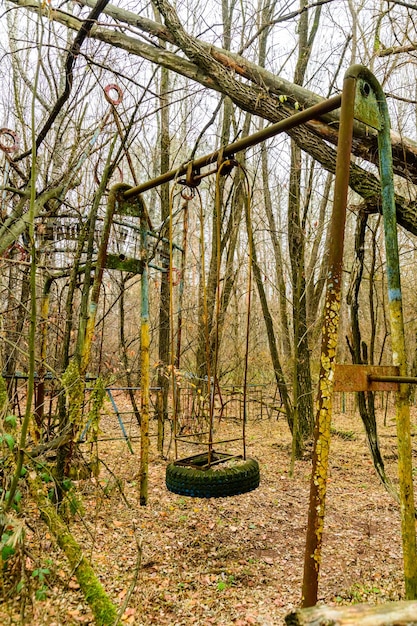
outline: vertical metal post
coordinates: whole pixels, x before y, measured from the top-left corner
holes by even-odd
[[[43,418],[45,410],[45,385],[46,365],[48,341],[48,320],[50,300],[50,292],[53,282],[53,278],[49,277],[45,280],[41,302],[40,329],[40,360],[38,370],[38,379],[35,391],[35,405],[34,414],[36,427],[35,430],[35,436],[42,436]]]
[[[324,313],[324,322],[321,352],[319,385],[314,440],[313,464],[310,489],[310,497],[304,567],[304,573],[302,593],[302,606],[306,607],[316,605],[324,521],[330,439],[333,384],[338,333],[341,292],[342,266],[350,158],[351,153],[356,79],[349,77],[345,77],[342,96],[333,209],[332,217],[329,256],[329,266]]]
[[[362,100],[367,100],[372,94],[376,99],[379,116],[378,141],[379,155],[379,165],[381,185],[386,259],[386,265],[393,365],[398,366],[400,376],[407,377],[407,366],[401,288],[393,175],[392,152],[390,134],[390,120],[385,95],[380,84],[368,69],[359,66],[352,68],[362,80],[361,89]],[[412,450],[410,428],[409,389],[407,384],[401,383],[396,394],[396,419],[398,454],[398,462],[404,571],[406,598],[410,600],[417,598],[417,566],[415,516],[412,467]]]
[[[330,267],[326,297],[317,413],[315,431],[315,440],[303,582],[303,607],[312,606],[317,602],[318,581],[320,565],[327,476],[334,369],[340,302],[341,261],[343,252],[343,235],[349,172],[353,115],[378,131],[379,160],[385,237],[389,307],[393,361],[404,378],[407,374],[405,340],[400,279],[389,117],[385,97],[381,87],[371,72],[362,66],[352,66],[346,74],[342,98],[341,124],[340,129],[329,263]],[[402,537],[406,599],[417,599],[417,565],[414,498],[413,487],[409,406],[407,385],[402,383],[396,395],[396,415],[398,446]]]
[[[149,297],[148,257],[147,246],[147,223],[142,213],[141,218],[141,257],[143,264],[141,279],[141,446],[140,469],[140,506],[146,506],[148,499],[148,475],[149,453],[149,409],[150,387],[150,376],[149,372],[150,356]]]

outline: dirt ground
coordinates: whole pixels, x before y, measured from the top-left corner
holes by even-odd
[[[309,458],[296,462],[294,477],[289,477],[290,455],[290,436],[284,418],[250,420],[247,435],[248,454],[260,462],[261,486],[253,492],[229,498],[207,499],[190,498],[169,493],[165,486],[166,461],[156,455],[156,440],[152,437],[148,507],[138,506],[139,440],[132,439],[133,455],[121,439],[116,416],[108,414],[103,420],[99,454],[104,464],[98,478],[76,481],[84,511],[71,519],[69,526],[90,559],[109,596],[121,609],[120,624],[173,626],[198,625],[270,626],[283,623],[284,616],[300,602],[311,462]],[[359,413],[333,415],[335,432],[332,441],[323,554],[319,592],[320,601],[333,604],[397,600],[403,597],[402,562],[399,507],[379,482],[374,470]],[[0,623],[56,626],[94,623],[75,577],[44,523],[38,518],[35,506],[25,499],[26,533],[24,555],[18,562],[23,588],[7,597],[8,583],[3,581],[4,600],[0,609]],[[388,474],[396,484],[396,442],[392,410],[379,419],[379,436]],[[224,420],[222,426],[228,434],[237,432],[234,420]],[[137,427],[132,419],[127,425],[129,436],[138,437]]]

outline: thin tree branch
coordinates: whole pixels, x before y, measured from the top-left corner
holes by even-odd
[[[65,67],[65,86],[63,92],[56,102],[46,122],[40,132],[36,140],[36,150],[38,150],[52,126],[63,106],[68,99],[71,92],[73,81],[73,69],[82,44],[89,35],[91,30],[100,14],[108,4],[109,0],[98,0],[97,4],[91,11],[89,16],[82,24],[75,37],[67,56]],[[14,160],[18,161],[30,155],[31,149],[15,158]]]

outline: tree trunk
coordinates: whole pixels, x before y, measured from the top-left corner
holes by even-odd
[[[279,336],[284,357],[287,362],[291,359],[292,352],[291,347],[289,325],[287,307],[288,307],[286,286],[284,276],[284,266],[282,256],[281,244],[278,236],[277,229],[269,186],[269,177],[267,157],[267,149],[265,143],[261,144],[262,176],[265,211],[267,217],[272,246],[274,252],[275,274],[279,299],[279,307],[281,326]]]
[[[351,321],[352,341],[348,341],[353,364],[368,364],[368,351],[366,345],[362,340],[359,319],[359,297],[365,260],[365,239],[368,216],[365,212],[361,212],[358,216],[355,239],[355,258],[352,270],[352,284],[347,297],[351,312]],[[357,396],[359,412],[365,428],[374,465],[376,472],[387,491],[398,500],[398,495],[394,486],[385,472],[385,468],[378,441],[376,416],[373,392],[358,392]],[[373,284],[368,287],[373,290]]]
[[[305,256],[305,219],[301,215],[302,150],[293,139],[291,143],[291,154],[288,208],[288,235],[292,282],[292,295],[294,346],[293,404],[295,409],[294,431],[293,436],[304,440],[312,436],[314,422],[308,327],[307,322],[307,298]],[[300,14],[298,28],[298,57],[294,77],[294,83],[301,86],[303,82],[319,22],[321,8],[317,6],[310,34],[307,10]],[[307,5],[306,0],[300,0],[300,9],[305,9]]]
[[[288,233],[292,283],[292,296],[294,347],[293,360],[293,404],[297,413],[293,435],[297,438],[299,433],[302,441],[312,436],[314,422],[311,375],[310,370],[310,354],[308,342],[307,311],[305,269],[305,237],[301,222],[300,210],[301,172],[301,151],[293,142],[291,148],[290,185],[288,204]]]
[[[216,331],[216,315],[215,311],[216,305],[218,263],[221,266],[223,253],[230,240],[230,230],[222,236],[222,227],[224,220],[224,213],[225,209],[223,199],[224,181],[222,176],[217,179],[216,199],[212,213],[212,243],[210,260],[207,277],[203,276],[202,268],[200,268],[200,280],[206,281],[206,285],[200,284],[199,326],[197,356],[196,368],[198,377],[205,380],[208,375],[208,370],[213,373],[213,362]],[[223,113],[222,132],[220,144],[225,146],[229,141],[233,115],[232,104],[229,98],[225,98],[223,105]],[[201,246],[201,255],[205,255],[204,241],[202,237]],[[221,302],[220,316],[227,302]],[[218,219],[221,232],[217,233]],[[232,214],[236,205],[230,209]],[[234,280],[233,275],[229,279]]]
[[[250,245],[252,252],[252,265],[253,273],[257,287],[267,333],[269,348],[277,386],[282,400],[284,404],[287,421],[292,433],[293,430],[293,411],[290,398],[288,392],[287,387],[276,344],[274,327],[272,317],[269,308],[259,265],[257,259],[256,249],[253,240]],[[297,454],[301,453],[301,442],[296,437],[297,447]],[[247,230],[249,237],[253,236],[252,229],[248,226]]]
[[[8,393],[10,401],[13,392],[14,378],[16,371],[16,367],[19,362],[19,346],[23,329],[28,317],[28,306],[30,291],[29,268],[24,266],[21,272],[16,265],[12,264],[9,270],[7,315],[5,315],[4,324],[4,329],[8,336],[9,342],[4,342],[4,351],[3,360],[6,374],[10,377],[7,380]],[[20,294],[16,298],[16,284],[18,280],[18,273],[21,273]]]

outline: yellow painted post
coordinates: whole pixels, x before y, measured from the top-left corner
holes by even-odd
[[[149,304],[148,266],[147,251],[147,227],[146,223],[142,218],[141,223],[141,256],[143,264],[141,279],[141,445],[140,468],[140,506],[146,506],[148,501],[148,476],[149,454],[149,415],[150,381],[150,358],[149,354],[150,346]]]
[[[35,437],[39,440],[42,434],[42,425],[44,413],[45,391],[46,359],[47,355],[48,321],[50,298],[50,290],[54,280],[49,276],[45,281],[41,303],[40,328],[40,361],[38,369],[38,379],[36,387],[34,416],[35,420]]]
[[[88,312],[88,317],[86,325],[85,334],[82,340],[80,363],[80,372],[81,378],[85,376],[89,363],[94,334],[97,310],[102,281],[104,270],[106,264],[107,250],[111,227],[115,211],[119,202],[123,201],[121,193],[128,185],[121,183],[115,185],[111,188],[109,193],[106,213],[100,245],[97,257],[97,263],[91,295]]]

